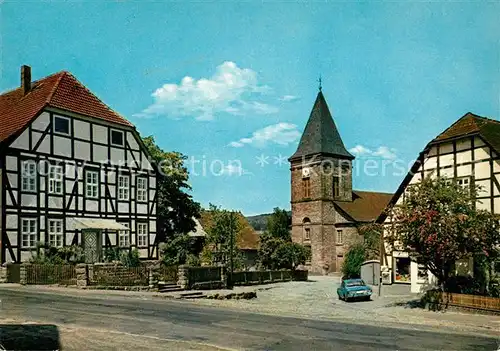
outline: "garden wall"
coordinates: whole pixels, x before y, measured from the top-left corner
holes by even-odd
[[[476,295],[461,294],[441,292],[436,290],[430,290],[423,296],[423,302],[431,307],[446,308],[449,306],[472,309],[496,312],[500,313],[500,298],[491,297]]]
[[[198,267],[193,267],[181,266],[179,269],[179,280],[178,284],[185,289],[217,289],[227,287],[227,280],[231,279],[223,267],[210,267],[206,266]],[[238,286],[264,284],[289,281],[307,281],[308,277],[308,270],[298,270],[294,271],[288,270],[282,270],[278,271],[245,271],[233,272],[232,279],[233,284]]]

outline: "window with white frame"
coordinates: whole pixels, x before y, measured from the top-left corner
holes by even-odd
[[[37,220],[33,218],[23,218],[21,221],[21,238],[22,242],[21,243],[23,248],[33,248],[36,246],[37,236]]]
[[[148,227],[147,223],[138,223],[137,226],[137,246],[140,247],[146,247],[147,245]]]
[[[86,197],[89,198],[97,198],[98,196],[99,177],[99,173],[96,171],[87,171],[86,174]]]
[[[22,184],[21,186],[23,191],[35,192],[36,190],[36,179],[37,181],[36,163],[33,161],[23,161],[22,166],[22,172],[21,176],[22,180]]]
[[[129,200],[129,176],[121,175],[119,175],[118,180],[118,199],[121,200]]]
[[[343,244],[343,230],[337,230],[337,244]]]
[[[137,185],[136,183],[137,191],[137,201],[146,201],[147,191],[147,179],[142,177],[138,177],[140,178],[137,178]]]
[[[48,222],[49,245],[56,247],[62,247],[63,245],[63,226],[62,219],[51,219]]]
[[[121,131],[115,130],[111,130],[111,143],[112,145],[123,146],[124,144],[124,133]]]
[[[70,135],[70,122],[69,118],[62,117],[58,116],[54,116],[54,132],[58,134]]]
[[[460,178],[457,178],[457,184],[460,186],[465,189],[469,189],[471,181],[470,177],[464,177]]]
[[[130,231],[128,230],[122,230],[118,231],[118,245],[121,247],[129,247],[130,245]],[[130,227],[129,224],[125,223],[120,223],[123,225],[128,228]]]
[[[62,166],[54,165],[50,165],[49,168],[49,193],[54,194],[62,194],[63,192],[63,175]]]

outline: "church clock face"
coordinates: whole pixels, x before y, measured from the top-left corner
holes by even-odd
[[[310,176],[310,169],[306,167],[307,168],[303,168],[302,170],[302,174],[303,178],[306,178]]]

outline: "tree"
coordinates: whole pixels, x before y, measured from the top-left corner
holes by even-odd
[[[310,253],[304,246],[297,243],[293,243],[288,241],[283,243],[282,239],[280,243],[271,255],[271,264],[273,269],[296,269],[300,265],[304,265],[309,258]]]
[[[287,241],[291,240],[290,232],[291,218],[287,211],[283,209],[276,207],[274,210],[273,214],[268,217],[267,222],[267,231],[272,237],[282,239]]]
[[[291,218],[287,211],[275,208],[273,213],[268,217],[267,224],[267,231],[262,234],[260,239],[259,260],[264,267],[272,269],[279,269],[283,268],[290,269],[294,269],[298,266],[305,263],[310,258],[310,252],[303,246],[297,243],[292,243],[290,231]]]
[[[363,237],[363,245],[365,249],[365,259],[369,260],[380,259],[380,248],[381,244],[380,239],[383,232],[383,226],[377,223],[370,223],[368,224],[361,225],[358,229],[359,234]]]
[[[463,188],[455,182],[439,177],[435,179],[427,178],[409,188],[403,204],[394,208],[393,228],[389,231],[388,240],[393,249],[409,252],[411,258],[418,263],[424,265],[436,278],[439,284],[443,287],[453,270],[456,261],[481,253],[497,257],[499,253],[500,236],[498,232],[498,220],[490,212],[477,210],[475,206],[475,196],[479,188]]]
[[[211,222],[206,230],[207,232],[206,243],[202,253],[202,257],[204,261],[216,265],[220,264],[229,267],[232,253],[233,265],[234,268],[239,268],[243,266],[243,258],[237,246],[237,240],[240,234],[241,229],[241,224],[234,212],[222,209],[210,203],[209,210],[211,217]]]
[[[160,244],[160,249],[162,261],[165,265],[176,265],[185,264],[188,258],[194,251],[193,246],[193,238],[186,234],[180,234],[170,238],[164,243]]]
[[[154,163],[158,166],[159,174],[156,187],[157,195],[158,236],[161,241],[165,241],[172,238],[177,235],[182,235],[194,230],[195,226],[194,218],[199,218],[201,206],[196,202],[188,192],[192,189],[188,182],[189,178],[188,171],[184,164],[187,157],[178,152],[166,152],[157,146],[153,136],[148,136],[142,140]]]
[[[357,243],[350,246],[346,254],[342,267],[341,267],[343,275],[343,279],[359,278],[360,276],[362,263],[365,261],[367,253],[364,245],[360,243]]]

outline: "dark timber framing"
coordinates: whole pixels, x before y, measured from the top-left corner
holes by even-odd
[[[143,154],[147,156],[147,151],[134,128],[51,108],[46,108],[38,113],[31,122],[0,145],[1,191],[2,202],[1,215],[1,262],[9,261],[18,262],[28,257],[33,248],[22,248],[22,218],[36,218],[37,230],[37,240],[49,241],[49,219],[62,219],[63,233],[63,245],[81,244],[82,240],[78,230],[67,228],[66,218],[76,217],[112,219],[130,224],[130,249],[137,246],[137,223],[147,223],[147,239],[148,247],[143,247],[146,253],[145,258],[154,259],[158,254],[157,245],[155,204],[156,198],[156,185],[153,189],[151,179],[157,177],[157,170],[153,164],[150,169],[143,169]],[[22,191],[22,161],[34,161],[39,167],[36,179],[36,192]],[[62,167],[62,194],[49,194],[49,165],[58,165]],[[98,171],[98,198],[88,198],[86,192],[86,174],[90,171]],[[53,128],[55,115],[70,119],[70,135],[55,134]],[[129,200],[118,200],[118,175],[129,175]],[[146,179],[146,201],[137,203],[137,176]],[[118,233],[105,231],[103,241],[105,247],[118,246]],[[123,131],[123,146],[111,145],[111,130]],[[76,121],[87,123],[88,129],[88,138],[76,136]],[[88,143],[88,157],[80,158],[76,150],[78,142]],[[107,142],[100,140],[94,140],[94,128],[106,128]],[[95,159],[95,147],[106,148],[107,163]],[[28,133],[27,142],[23,147],[16,147],[11,144],[24,133]],[[38,129],[34,124],[44,113],[48,116],[47,125]],[[54,145],[56,139],[64,143],[69,143],[71,150],[61,150]],[[120,160],[114,159],[113,150],[118,154],[123,155]],[[150,235],[155,235],[156,239],[151,243]],[[135,138],[134,149],[129,141]],[[150,190],[154,190],[154,195],[151,200]],[[137,168],[129,164],[132,159]]]

